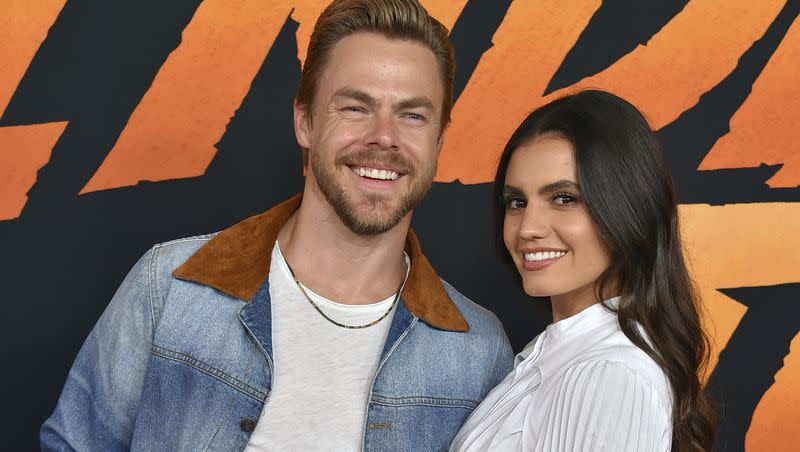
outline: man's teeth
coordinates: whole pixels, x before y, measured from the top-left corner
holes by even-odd
[[[524,253],[525,260],[530,261],[539,261],[547,259],[552,259],[559,258],[567,253],[564,251],[551,251],[547,252]]]
[[[394,171],[380,170],[374,168],[352,167],[353,171],[357,174],[362,177],[367,177],[372,179],[389,180],[395,180],[399,177],[398,173]]]

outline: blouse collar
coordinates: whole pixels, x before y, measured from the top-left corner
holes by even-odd
[[[616,309],[619,305],[620,297],[614,297],[602,302],[598,302],[571,316],[549,325],[545,328],[546,335],[552,339],[579,335],[583,332],[596,326],[605,323],[610,319],[616,320],[616,313],[609,310],[606,306]]]

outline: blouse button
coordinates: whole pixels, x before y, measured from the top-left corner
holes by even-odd
[[[249,418],[242,418],[240,422],[240,429],[245,432],[251,432],[255,429],[256,423],[253,419],[248,417]]]

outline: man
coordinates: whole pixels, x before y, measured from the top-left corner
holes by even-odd
[[[313,32],[294,108],[294,125],[307,170],[304,193],[215,235],[187,238],[155,246],[135,265],[83,346],[70,373],[55,412],[42,428],[43,449],[114,450],[445,450],[468,414],[512,366],[512,353],[498,319],[440,280],[423,254],[410,226],[411,212],[431,186],[451,107],[454,61],[446,30],[414,0],[339,0],[324,10]]]

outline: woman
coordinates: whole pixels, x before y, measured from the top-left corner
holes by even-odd
[[[515,131],[502,154],[494,183],[495,215],[500,253],[516,267],[527,295],[551,298],[553,322],[516,357],[514,370],[491,392],[465,423],[451,447],[455,451],[511,450],[552,451],[710,451],[713,440],[713,415],[698,380],[707,362],[709,343],[700,323],[699,306],[682,254],[675,196],[669,170],[653,132],[637,108],[616,96],[600,91],[585,91],[559,99],[533,112]]]

